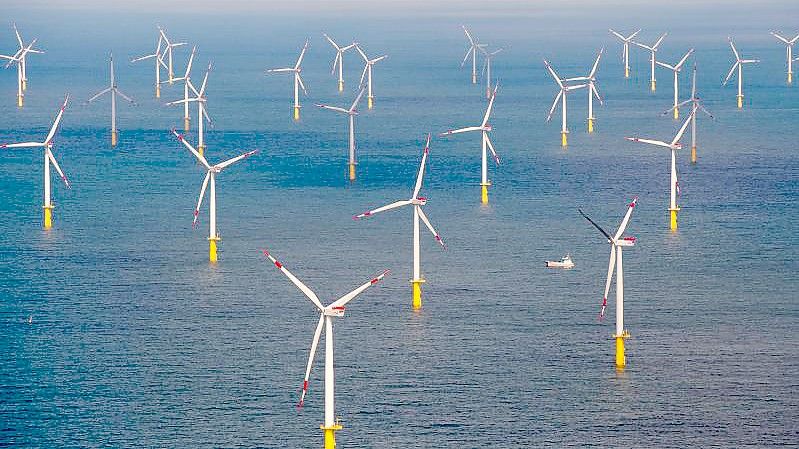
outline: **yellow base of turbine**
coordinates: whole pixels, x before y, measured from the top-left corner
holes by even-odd
[[[368,110],[373,108],[373,96],[369,96],[367,99]]]
[[[670,213],[670,230],[675,231],[676,231],[678,227],[677,220],[677,216],[679,209],[679,208],[675,209],[669,209]]]
[[[300,108],[299,106],[295,106],[293,109],[293,118],[296,122],[297,121],[300,119]]]
[[[692,146],[691,151],[691,163],[695,164],[697,161],[696,150],[696,146]]]
[[[204,156],[204,152],[206,147],[203,144],[202,146],[198,146],[197,149],[198,153],[202,156]]]
[[[113,147],[117,146],[118,140],[118,134],[116,131],[112,131],[111,134],[111,143],[112,147]]]
[[[209,261],[215,264],[218,260],[217,249],[217,242],[221,238],[217,237],[215,238],[209,238]]]
[[[594,119],[588,119],[588,133],[593,133],[594,131]]]
[[[426,281],[423,279],[415,279],[411,280],[412,288],[412,306],[414,310],[420,309],[422,305],[422,293],[421,284]]]
[[[488,192],[488,187],[492,184],[489,182],[485,183],[481,183],[481,203],[483,204],[487,204],[489,203]]]
[[[675,108],[673,113],[674,119],[679,119],[679,109],[677,108]]]
[[[27,80],[25,80],[23,79],[21,83],[22,90],[25,91],[27,90]]]
[[[349,175],[349,180],[351,181],[355,181],[356,179],[356,167],[355,169],[356,164],[354,163],[350,163],[349,165],[348,163],[349,171],[348,169]]]
[[[161,93],[160,84],[157,84],[156,86],[155,93],[155,97],[157,98],[161,98]]]
[[[562,147],[567,147],[568,145],[568,138],[567,140],[568,131],[565,131],[561,132],[562,139],[561,141]]]
[[[629,332],[625,330],[621,335],[614,335],[615,341],[615,364],[617,369],[622,369],[626,367],[625,345],[624,340],[630,337]]]
[[[52,227],[52,209],[55,207],[51,205],[49,206],[43,206],[44,214],[44,219],[43,223],[44,229],[51,229]]]
[[[186,132],[190,131],[190,118],[188,117],[184,117],[184,131]]]
[[[17,98],[17,106],[22,109],[24,101],[24,96],[22,95],[18,95]]]
[[[792,84],[792,72],[788,72],[787,81],[788,84]]]
[[[339,81],[338,86],[338,90],[339,92],[343,92],[344,88],[344,83],[343,81]]]
[[[320,427],[324,432],[324,449],[335,449],[336,445],[335,438],[335,432],[340,430],[344,427],[339,424],[335,424],[329,427],[322,425]]]
[[[650,88],[652,92],[655,92],[656,90],[656,81],[652,79]]]
[[[629,67],[627,66],[625,66],[625,77],[626,79],[630,77]]]
[[[737,107],[740,109],[742,109],[743,103],[743,95],[738,95],[737,98]]]

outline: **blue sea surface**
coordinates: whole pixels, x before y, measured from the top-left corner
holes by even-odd
[[[336,437],[342,448],[615,447],[798,447],[799,435],[799,281],[797,260],[799,199],[799,86],[785,84],[785,49],[767,31],[798,16],[796,5],[740,8],[723,15],[708,7],[692,18],[672,7],[653,17],[554,8],[538,13],[498,16],[318,17],[212,14],[169,16],[141,11],[112,22],[109,11],[33,13],[10,9],[26,39],[36,38],[47,54],[30,56],[25,108],[16,109],[16,71],[0,71],[0,143],[43,139],[66,92],[72,95],[53,151],[73,188],[53,180],[54,228],[42,231],[42,153],[28,148],[0,151],[0,447],[319,447],[322,443],[324,353],[318,352],[304,409],[295,409],[317,315],[316,309],[260,252],[266,248],[328,303],[388,268],[392,274],[349,304],[344,318],[335,319],[336,411],[344,427]],[[212,163],[254,148],[260,153],[225,170],[216,178],[220,263],[208,264],[207,201],[194,232],[190,222],[205,172],[168,130],[181,126],[182,109],[163,105],[182,96],[180,85],[165,86],[160,101],[153,97],[153,64],[126,61],[154,50],[158,22],[173,38],[199,45],[193,77],[199,80],[209,59],[208,111],[215,123],[207,132],[207,156]],[[624,80],[619,46],[606,27],[641,28],[644,42],[670,31],[658,56],[670,63],[694,47],[700,96],[715,118],[699,116],[698,164],[691,165],[688,138],[679,154],[679,231],[668,231],[669,151],[623,140],[634,135],[670,141],[682,122],[660,114],[672,103],[671,74],[658,68],[658,91],[649,93],[648,54],[631,48],[632,79]],[[482,41],[504,49],[491,67],[499,82],[491,138],[503,162],[489,167],[490,205],[480,206],[480,142],[478,134],[436,137],[449,128],[478,125],[485,110],[484,84],[472,85],[468,69],[458,67],[467,43],[459,26],[466,20]],[[580,206],[605,228],[615,230],[633,196],[640,197],[627,233],[639,239],[624,255],[628,368],[619,374],[613,365],[614,293],[604,322],[598,319],[610,245],[576,211]],[[375,109],[360,106],[356,124],[358,180],[346,180],[347,119],[312,104],[350,105],[363,67],[356,53],[345,53],[345,92],[339,94],[329,68],[335,53],[321,32],[343,41],[359,40],[369,55],[389,54],[374,69]],[[354,222],[352,215],[410,196],[427,132],[434,133],[422,196],[429,198],[425,211],[447,244],[446,252],[422,231],[423,309],[411,311],[411,209],[401,209]],[[605,105],[596,105],[596,133],[587,134],[584,90],[569,98],[569,147],[560,148],[559,117],[544,121],[557,89],[541,60],[546,57],[563,77],[585,74],[604,45],[597,83]],[[107,83],[107,54],[114,51],[120,90],[137,99],[138,106],[118,105],[119,147],[109,148],[109,102],[82,103]],[[264,69],[292,65],[306,37],[311,43],[302,71],[307,88],[299,123],[291,121],[291,76],[265,74]],[[742,55],[763,60],[745,68],[744,109],[735,108],[735,85],[720,86],[732,61],[726,35],[733,33]],[[571,253],[574,270],[546,270],[544,261]],[[0,26],[0,52],[14,51],[13,32]],[[682,97],[689,93],[690,69],[681,74]],[[174,50],[179,72],[189,49]],[[196,113],[192,107],[191,142],[195,142]],[[693,24],[715,18],[702,29]]]

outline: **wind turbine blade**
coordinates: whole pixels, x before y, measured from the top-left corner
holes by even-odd
[[[700,104],[699,103],[698,108],[701,110],[706,114],[712,119],[716,118],[702,105]]]
[[[740,58],[739,54],[736,49],[734,45],[733,41],[731,37],[728,37],[729,44],[735,56],[736,60],[736,61],[740,61],[741,58]]]
[[[116,93],[122,97],[125,100],[134,105],[137,103],[131,98],[126,95],[118,89],[115,88]]]
[[[389,270],[385,270],[380,274],[362,285],[351,292],[343,296],[331,304],[330,304],[329,308],[334,309],[332,308],[344,307],[349,302],[365,290],[377,283],[385,277],[389,272]]]
[[[397,201],[381,207],[360,214],[353,217],[355,219],[359,219],[369,217],[377,213],[393,209],[407,205],[412,203],[410,200],[400,200],[402,201]]]
[[[630,141],[650,144],[660,146],[667,148],[671,148],[670,144],[662,141],[649,139],[645,139],[634,137],[626,137],[626,139]]]
[[[380,56],[369,61],[374,65],[374,64],[383,60],[387,58],[389,56],[387,55],[384,55]]]
[[[639,29],[633,33],[632,34],[628,36],[626,40],[630,40],[640,33],[643,30]]]
[[[367,62],[364,66],[361,77],[360,76],[359,87],[362,87],[364,84],[364,80],[367,74],[368,69],[369,67],[369,63]]]
[[[740,62],[736,60],[736,61],[731,68],[726,77],[723,83],[723,85],[726,85],[736,69],[740,63]]]
[[[600,60],[604,51],[604,47],[603,46],[598,54],[596,59],[588,76],[589,78],[593,79],[597,70]]]
[[[663,33],[665,34],[662,34],[652,47],[652,49],[656,50],[662,42],[665,37],[666,37],[668,33]]]
[[[486,133],[485,137],[487,145],[497,165],[500,165],[500,159],[494,148],[494,147],[488,135]]]
[[[474,47],[475,41],[468,29],[464,26],[462,24],[462,27],[465,33],[467,38]]]
[[[205,91],[207,84],[209,74],[212,68],[212,64],[213,63],[209,62],[204,78],[199,91],[197,94],[198,97],[202,97]]]
[[[258,150],[252,150],[235,157],[227,160],[223,162],[216,164],[214,167],[221,170],[239,161],[249,157],[257,153]]]
[[[611,33],[621,40],[624,41],[628,40],[627,39],[619,33],[613,30],[614,29],[609,29],[610,33]]]
[[[359,54],[361,55],[365,62],[369,62],[369,60],[367,56],[361,48],[360,46],[357,46],[355,47]]]
[[[675,70],[679,70],[686,61],[691,55],[694,51],[693,47],[692,49],[691,49],[687,52],[679,62],[675,65]]]
[[[294,68],[297,69],[299,68],[301,64],[305,54],[309,46],[309,42],[307,39],[298,58]]]
[[[4,144],[0,145],[0,149],[13,148],[20,148],[39,147],[43,147],[47,144],[43,143],[37,142],[23,142],[25,143]]]
[[[602,98],[599,94],[597,89],[595,83],[590,83],[588,87],[592,90],[593,94],[597,99],[600,103],[600,105],[604,105],[603,99]]]
[[[675,67],[666,63],[664,63],[660,61],[655,61],[656,64],[674,71],[675,69],[676,71]]]
[[[332,46],[338,51],[340,48],[327,34],[323,33],[323,35]]]
[[[462,67],[464,66],[469,57],[472,53],[474,51],[474,47],[472,45],[467,51],[462,61],[461,66]]]
[[[692,111],[689,115],[677,134],[672,141],[671,145],[673,146],[677,144],[677,143],[682,137],[684,133],[691,121],[695,112],[696,111]]]
[[[671,112],[675,109],[681,108],[682,107],[692,102],[693,100],[694,99],[689,99],[679,103],[675,106],[673,106],[662,113],[661,115],[665,115]]]
[[[302,291],[321,312],[325,309],[322,305],[319,299],[315,293],[289,271],[266,250],[263,250],[264,255],[271,260],[276,267],[297,287]]]
[[[306,95],[307,97],[308,93],[300,74],[298,73],[296,73],[297,80],[305,95]]]
[[[563,90],[561,89],[556,96],[554,100],[551,108],[547,117],[546,121],[549,122],[556,108],[559,101],[560,101],[561,97],[563,94]]]
[[[556,73],[547,60],[544,60],[545,65],[547,69],[558,85],[561,89],[564,87],[561,81]]]
[[[486,109],[483,120],[481,124],[481,127],[485,127],[487,124],[490,117],[490,115],[492,111],[495,99],[496,93],[496,87],[495,87],[489,100],[489,102]]]
[[[433,235],[436,240],[442,247],[442,248],[446,249],[446,246],[443,241],[438,232],[434,228],[426,215],[421,207],[417,206],[419,217],[430,231]]]
[[[609,260],[608,273],[606,280],[605,290],[603,296],[603,301],[600,312],[600,319],[604,318],[605,311],[607,304],[607,298],[609,291],[615,265],[616,253],[615,249],[615,245],[611,245],[611,251]]]
[[[628,205],[628,209],[613,239],[614,241],[618,241],[618,240],[623,234],[629,222],[632,213],[637,203],[638,198],[636,196]]]
[[[422,186],[426,162],[429,153],[429,149],[431,138],[431,134],[428,134],[423,153],[414,189],[411,198],[415,199],[418,197],[420,190]]]
[[[439,134],[440,137],[449,136],[449,135],[463,133],[463,132],[478,131],[482,130],[482,127],[478,126],[471,126],[473,127],[460,128],[462,129],[449,130],[443,133]]]
[[[46,150],[47,156],[59,175],[65,184],[67,188],[70,188],[70,184],[67,178],[61,169],[50,149],[49,148]]]
[[[333,63],[331,67],[331,75],[335,74],[335,70],[337,66],[337,65],[341,59],[342,55],[341,53],[337,52],[335,57],[334,58]]]
[[[608,240],[608,241],[612,242],[612,239],[610,235],[579,208],[578,209],[579,213],[586,219],[604,235]]]
[[[289,72],[293,72],[297,71],[293,68],[278,68],[276,69],[267,69],[266,72],[269,73],[275,73]]]
[[[358,95],[353,102],[348,112],[351,113],[355,111],[358,104],[365,92],[365,89],[361,89]]]
[[[343,108],[337,107],[321,104],[317,104],[315,105],[321,108],[326,109],[327,109],[347,114],[350,112],[348,110]]]
[[[185,139],[183,135],[177,133],[175,129],[173,129],[172,132],[180,142],[182,142],[186,147],[203,165],[206,169],[211,170],[211,167],[205,158]]]
[[[90,103],[92,102],[104,94],[109,92],[114,88],[109,87],[109,88],[104,89],[99,92],[92,97],[87,100],[86,103]]]
[[[13,28],[18,42],[20,47],[20,48],[24,48],[24,44],[20,34],[17,27],[15,23],[12,23]]]
[[[63,103],[57,115],[44,143],[49,143],[53,138],[57,130],[63,116],[64,111],[68,103],[69,98],[69,94],[67,94]]]
[[[302,407],[304,403],[304,400],[307,394],[308,384],[309,378],[318,344],[324,324],[325,314],[321,314],[315,330],[311,346],[308,360],[300,399],[298,407]]]
[[[187,67],[184,73],[185,73],[183,78],[187,80],[190,76],[191,69],[193,64],[193,60],[195,56],[197,47],[195,46],[194,46],[188,60]]]
[[[193,213],[193,220],[192,225],[193,229],[196,228],[197,223],[199,216],[199,212],[211,174],[209,170],[204,178],[198,200],[197,205]]]

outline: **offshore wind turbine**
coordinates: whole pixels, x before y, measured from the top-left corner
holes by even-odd
[[[670,198],[668,211],[670,211],[670,228],[673,232],[677,230],[677,214],[680,208],[677,204],[677,195],[679,192],[679,186],[677,177],[676,162],[676,150],[683,148],[679,141],[682,137],[688,125],[692,122],[695,112],[693,110],[671,142],[667,142],[649,139],[643,139],[635,137],[628,137],[625,139],[635,142],[640,142],[667,148],[670,150],[671,155],[670,178]]]
[[[17,85],[18,89],[17,100],[17,106],[21,108],[24,103],[24,92],[26,89],[27,78],[26,80],[26,56],[28,52],[41,53],[43,52],[32,49],[36,42],[35,38],[28,46],[18,51],[12,56],[0,55],[0,59],[5,59],[9,61],[5,66],[7,68],[13,64],[17,64]]]
[[[622,54],[622,58],[624,62],[625,78],[629,78],[630,74],[629,57],[629,45],[634,37],[639,33],[640,33],[641,29],[639,29],[626,37],[618,32],[614,31],[613,29],[609,29],[610,32],[622,41],[623,49]]]
[[[624,290],[622,252],[622,248],[635,246],[636,237],[622,237],[625,231],[637,202],[637,196],[628,205],[627,211],[616,233],[612,236],[580,209],[580,214],[599,230],[611,245],[608,271],[600,315],[601,320],[604,316],[607,305],[607,298],[612,280],[614,267],[616,271],[616,331],[613,337],[615,341],[615,362],[617,369],[622,369],[626,366],[625,345],[624,340],[630,337],[630,333],[624,328],[624,300],[623,296]]]
[[[656,89],[656,80],[655,76],[656,54],[660,45],[665,37],[667,36],[667,33],[663,33],[652,46],[650,46],[634,41],[632,41],[633,44],[645,49],[649,51],[650,53],[651,76],[650,77],[650,88],[653,93]]]
[[[494,56],[499,53],[503,51],[502,47],[489,53],[483,46],[479,46],[478,49],[482,52],[484,56],[484,60],[483,73],[485,74],[486,84],[486,98],[490,99],[492,95],[491,80],[491,62]]]
[[[294,120],[299,120],[300,116],[299,88],[301,88],[307,97],[307,91],[301,77],[301,64],[310,42],[307,39],[294,66],[285,68],[270,69],[266,70],[266,73],[283,73],[287,72],[293,74],[294,84],[294,101],[293,116]]]
[[[336,107],[323,104],[317,104],[318,107],[341,113],[347,114],[349,125],[349,158],[348,162],[349,172],[349,180],[353,182],[356,178],[356,168],[357,162],[356,158],[355,135],[354,127],[355,125],[355,116],[358,115],[357,106],[365,91],[364,89],[362,88],[348,110],[340,107]]]
[[[462,68],[471,55],[472,62],[472,84],[477,84],[477,51],[481,49],[487,45],[483,44],[479,44],[477,38],[472,36],[471,32],[464,26],[462,25],[463,30],[468,40],[470,45],[465,55],[461,64]]]
[[[138,57],[131,59],[131,63],[149,59],[154,59],[155,63],[155,97],[160,99],[161,95],[160,89],[161,81],[161,68],[168,69],[167,65],[164,63],[162,51],[163,42],[163,37],[159,34],[158,42],[154,53]]]
[[[660,61],[656,61],[657,64],[670,70],[673,72],[674,86],[674,94],[673,113],[674,119],[679,119],[679,109],[678,105],[679,101],[679,86],[678,88],[679,80],[679,74],[681,71],[683,66],[692,53],[693,53],[694,49],[690,49],[681,59],[679,62],[674,65],[667,64]]]
[[[187,132],[190,130],[190,125],[189,96],[191,73],[194,58],[196,54],[196,46],[194,46],[188,60],[186,69],[183,76],[181,77],[174,78],[171,82],[182,81],[184,85],[184,98],[185,102],[183,103],[184,109],[184,115],[183,119],[184,127],[184,131]],[[169,82],[171,81],[163,81],[165,82]]]
[[[116,146],[118,141],[118,137],[116,121],[116,96],[118,95],[130,103],[135,105],[135,101],[119,90],[116,82],[114,66],[113,53],[110,56],[110,86],[107,88],[102,90],[86,101],[90,103],[107,93],[111,93],[111,145]]]
[[[385,55],[375,58],[369,59],[361,47],[356,44],[356,49],[360,54],[364,60],[365,64],[360,81],[360,87],[363,87],[365,77],[367,81],[367,101],[368,109],[372,109],[373,105],[372,76],[372,68],[374,64],[388,57]]]
[[[343,67],[343,53],[357,46],[357,43],[354,42],[346,46],[342,47],[326,34],[322,34],[330,43],[334,47],[336,51],[336,55],[333,61],[331,72],[331,75],[335,73],[337,66],[338,68],[338,91],[341,92],[344,90]]]
[[[700,110],[706,114],[711,118],[714,118],[710,112],[702,105],[702,100],[697,96],[696,80],[697,69],[695,63],[693,69],[691,98],[682,102],[663,113],[664,115],[669,113],[673,109],[684,106],[690,103],[692,116],[691,127],[691,162],[695,164],[697,160],[696,153],[697,148],[696,129],[697,112]]]
[[[496,164],[500,165],[500,159],[495,150],[488,133],[493,129],[489,122],[490,115],[492,111],[498,85],[494,89],[490,98],[482,121],[480,125],[451,130],[445,132],[440,134],[441,137],[467,132],[480,131],[482,136],[481,171],[481,204],[488,204],[488,187],[492,185],[487,176],[487,151],[490,150]]]
[[[786,44],[787,73],[787,83],[792,85],[792,75],[793,73],[792,68],[794,59],[792,55],[792,48],[799,38],[799,34],[791,39],[789,39],[776,32],[772,31],[770,33],[777,39],[782,42]]]
[[[204,138],[204,120],[211,124],[211,120],[206,110],[207,98],[205,92],[207,85],[208,77],[212,67],[211,63],[209,63],[200,88],[199,90],[196,89],[190,78],[185,82],[189,89],[193,92],[194,96],[166,103],[167,106],[182,104],[185,105],[192,102],[197,103],[198,111],[198,144],[197,151],[202,157],[206,148]]]
[[[354,219],[360,219],[370,217],[377,213],[409,205],[413,206],[413,277],[410,281],[412,285],[412,306],[415,310],[421,308],[421,285],[426,280],[421,276],[420,257],[420,220],[425,224],[441,247],[446,249],[443,241],[428,219],[422,208],[427,202],[427,198],[419,196],[423,180],[426,161],[428,156],[431,136],[428,134],[421,161],[419,170],[413,192],[410,198],[406,200],[400,200],[355,216]]]
[[[744,64],[757,63],[761,61],[758,59],[742,59],[739,54],[734,45],[732,38],[728,36],[729,43],[736,59],[723,83],[725,87],[737,67],[738,94],[737,95],[737,106],[740,110],[743,105],[743,95],[742,91],[743,75],[742,68]]]
[[[345,308],[348,303],[367,289],[382,280],[390,271],[386,270],[354,290],[324,307],[317,295],[278,261],[265,249],[264,254],[316,307],[321,314],[313,336],[299,403],[298,407],[302,407],[308,388],[308,384],[314,358],[323,328],[325,332],[325,349],[324,400],[324,422],[320,427],[324,432],[324,449],[336,449],[335,433],[343,428],[335,415],[335,377],[334,364],[333,317],[344,317]]]
[[[604,46],[599,52],[591,69],[587,76],[570,78],[563,80],[564,82],[587,81],[588,87],[588,132],[591,133],[594,131],[594,124],[595,118],[593,112],[593,100],[595,96],[602,106],[603,102],[601,96],[600,96],[596,87],[596,73],[599,63],[604,51]]]
[[[44,148],[44,202],[43,206],[44,216],[44,228],[48,229],[52,228],[52,210],[54,207],[51,197],[50,164],[51,163],[65,184],[67,188],[71,188],[69,182],[61,169],[52,152],[54,138],[62,118],[70,96],[67,94],[46,138],[41,142],[29,142],[0,145],[0,149],[11,148]]]
[[[561,132],[562,138],[561,142],[563,148],[567,147],[567,136],[569,132],[567,126],[567,97],[570,92],[576,90],[590,86],[587,83],[571,86],[564,84],[566,80],[559,77],[547,60],[544,60],[545,66],[552,76],[560,89],[554,100],[548,115],[546,121],[549,122],[560,100],[561,104],[562,116],[562,128]],[[592,94],[589,91],[589,96]]]
[[[197,206],[194,211],[193,227],[196,227],[200,209],[206,190],[210,183],[209,204],[209,261],[213,263],[217,263],[217,242],[221,239],[217,231],[216,222],[216,175],[220,173],[225,168],[256,153],[258,150],[253,150],[214,165],[210,165],[206,159],[185,139],[183,135],[179,134],[173,128],[172,133],[177,137],[205,168],[207,172],[202,185]]]
[[[167,36],[163,28],[159,26],[158,27],[159,32],[165,43],[164,51],[166,56],[168,57],[167,69],[168,73],[168,81],[170,85],[175,81],[174,77],[173,54],[173,49],[176,47],[186,45],[186,42],[180,42],[172,43]]]

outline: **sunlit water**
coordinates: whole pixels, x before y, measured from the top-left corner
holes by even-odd
[[[128,57],[153,51],[155,23],[151,16],[128,18],[123,33],[107,24],[88,32],[89,19],[18,18],[25,34],[38,37],[47,54],[31,56],[25,109],[14,108],[14,70],[0,73],[0,141],[36,140],[44,136],[65,92],[73,94],[54,152],[73,184],[71,191],[54,181],[55,225],[49,233],[41,230],[41,153],[24,149],[2,150],[0,256],[0,445],[27,447],[315,447],[321,445],[323,352],[319,351],[305,408],[295,409],[317,313],[309,301],[260,255],[267,247],[328,303],[388,267],[392,275],[351,303],[344,318],[335,320],[337,410],[345,429],[337,434],[340,447],[528,447],[532,446],[721,447],[796,445],[798,439],[799,371],[796,239],[798,161],[795,130],[799,89],[784,85],[784,49],[766,34],[769,25],[751,24],[738,33],[740,51],[764,62],[746,70],[745,108],[736,111],[734,86],[720,87],[731,57],[722,27],[696,32],[676,20],[667,27],[649,22],[645,40],[653,40],[661,27],[673,31],[660,52],[672,63],[690,46],[696,46],[700,91],[715,119],[699,118],[699,163],[691,166],[687,149],[679,154],[680,230],[668,232],[668,152],[623,140],[628,134],[669,140],[681,123],[660,115],[672,103],[670,73],[658,71],[658,91],[649,94],[647,55],[633,50],[633,79],[623,81],[619,47],[607,34],[605,21],[571,34],[565,12],[552,18],[470,21],[483,40],[509,47],[494,60],[500,88],[491,125],[502,165],[489,167],[491,204],[479,206],[479,135],[434,138],[423,193],[429,200],[426,212],[449,246],[445,252],[423,233],[424,308],[416,314],[410,309],[411,210],[399,210],[356,223],[351,215],[410,195],[425,133],[478,124],[484,111],[483,85],[471,86],[467,69],[458,68],[465,42],[456,19],[426,20],[401,26],[385,19],[369,23],[308,21],[295,28],[269,17],[222,21],[200,16],[201,32],[180,21],[165,23],[173,37],[200,44],[194,78],[212,58],[208,107],[216,126],[208,132],[208,157],[214,162],[257,147],[261,153],[223,172],[217,180],[220,264],[207,264],[207,208],[194,232],[190,222],[204,172],[167,130],[180,124],[181,111],[161,105],[183,94],[178,86],[164,88],[162,102],[152,98],[152,64],[128,65]],[[344,41],[359,38],[371,55],[390,53],[375,69],[375,110],[362,108],[356,124],[360,163],[355,184],[346,182],[346,118],[314,107],[314,101],[347,106],[354,97],[361,64],[353,53],[345,56],[347,91],[339,96],[329,70],[333,49],[320,37],[323,30]],[[629,367],[620,375],[613,368],[613,294],[608,320],[597,321],[609,249],[602,236],[576,213],[579,205],[607,228],[615,229],[634,195],[640,198],[628,232],[639,242],[625,253],[625,303]],[[598,76],[605,106],[597,108],[597,132],[585,134],[585,95],[570,97],[570,147],[560,149],[559,123],[543,121],[556,90],[540,59],[548,57],[563,76],[583,75],[601,45],[608,45]],[[112,47],[117,56],[120,89],[140,101],[136,107],[119,104],[120,146],[108,147],[107,104],[80,104],[106,83],[106,54]],[[306,36],[312,38],[303,73],[309,91],[299,124],[290,121],[290,76],[264,76],[263,69],[291,65]],[[568,271],[546,270],[543,262],[571,252],[577,267]],[[2,48],[13,48],[13,35],[6,29]],[[681,77],[687,95],[689,75]]]

